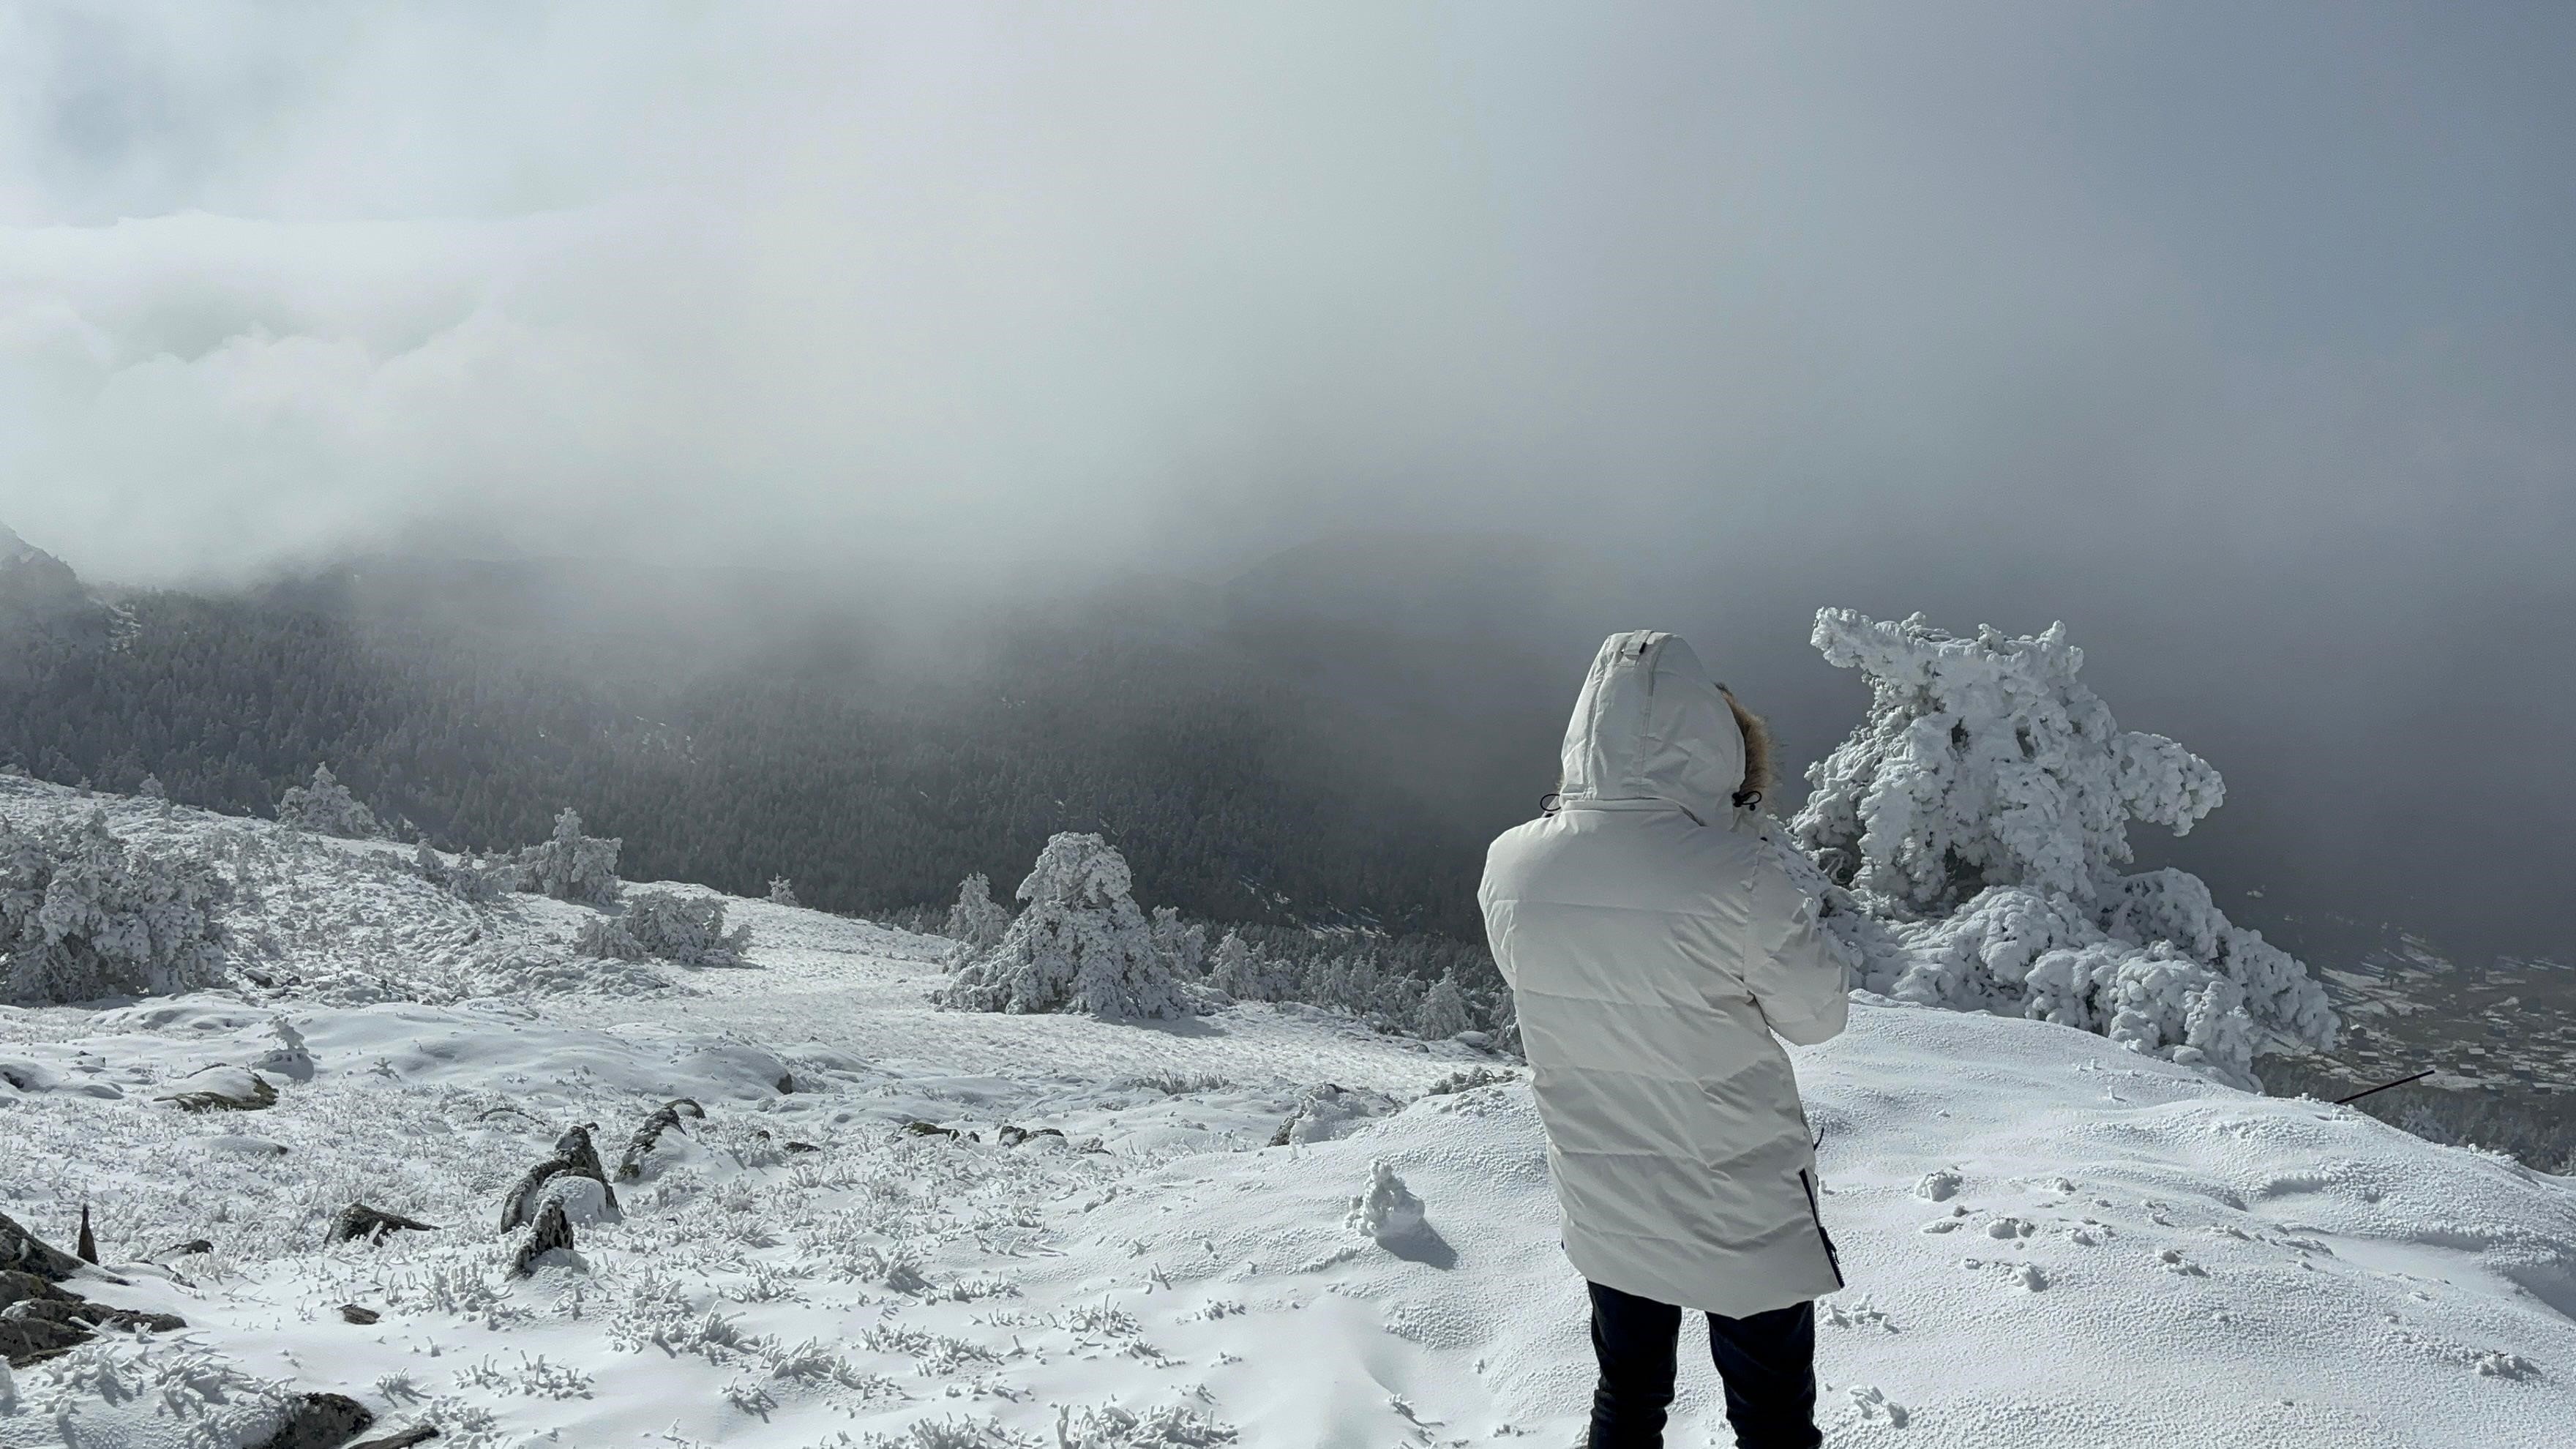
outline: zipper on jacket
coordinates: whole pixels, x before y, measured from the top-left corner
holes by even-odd
[[[1807,1169],[1800,1169],[1799,1176],[1802,1188],[1805,1192],[1813,1221],[1839,1288],[1847,1286],[1840,1270],[1838,1252],[1823,1224],[1813,1181]]]

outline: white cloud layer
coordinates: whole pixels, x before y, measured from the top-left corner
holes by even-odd
[[[1897,7],[1827,22],[1762,7],[1209,6],[17,4],[0,6],[0,516],[95,574],[145,580],[230,574],[437,529],[501,546],[810,562],[933,553],[1003,569],[1225,559],[1353,523],[1479,524],[1570,534],[1626,517],[1722,553],[1746,534],[2010,539],[2216,513],[2252,541],[2418,537],[2474,496],[2508,552],[2557,526],[2570,439],[2549,401],[2570,377],[2566,264],[2527,246],[2539,203],[2507,195],[2565,159],[2513,86],[2445,63],[2531,49],[2503,22],[2433,40],[2349,6],[2240,22]],[[2367,151],[2396,115],[2413,150],[2352,176],[2331,136]],[[2317,53],[2321,33],[2353,42],[2298,72],[2246,60]],[[2457,197],[2460,156],[2475,155],[2488,182]]]

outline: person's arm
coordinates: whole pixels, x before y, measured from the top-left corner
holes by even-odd
[[[1770,1029],[1793,1044],[1815,1044],[1843,1031],[1848,1018],[1847,965],[1839,948],[1818,921],[1818,902],[1804,892],[1775,863],[1765,859],[1755,864],[1750,894],[1750,921],[1745,980]]]

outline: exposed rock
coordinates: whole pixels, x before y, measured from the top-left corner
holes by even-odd
[[[980,1142],[980,1135],[974,1132],[940,1126],[929,1121],[908,1121],[902,1129],[904,1133],[915,1136],[942,1136],[953,1140],[958,1139]]]
[[[551,1178],[540,1191],[537,1211],[540,1216],[549,1205],[559,1206],[570,1224],[579,1227],[622,1220],[622,1213],[604,1185],[588,1177],[566,1173]]]
[[[393,1231],[438,1231],[436,1226],[384,1211],[362,1203],[351,1203],[335,1217],[329,1236],[331,1242],[366,1241],[374,1244]]]
[[[86,1263],[95,1265],[101,1262],[96,1244],[88,1205],[84,1203],[81,1208],[75,1255]]]
[[[239,1067],[213,1067],[190,1075],[181,1081],[198,1085],[155,1098],[189,1112],[227,1110],[262,1110],[274,1105],[278,1099],[277,1088],[258,1072]]]
[[[4,1213],[0,1213],[0,1267],[34,1274],[51,1281],[59,1282],[83,1271],[85,1265],[81,1260],[46,1244]]]
[[[593,1179],[605,1190],[608,1207],[616,1210],[618,1203],[590,1136],[595,1124],[579,1124],[567,1130],[555,1145],[557,1156],[531,1169],[505,1197],[500,1219],[500,1231],[505,1234],[532,1220],[538,1213],[539,1190],[554,1177],[567,1173]]]
[[[1005,1147],[1016,1147],[1039,1137],[1053,1137],[1061,1140],[1066,1136],[1061,1130],[1053,1128],[1025,1129],[1009,1124],[1004,1124],[997,1130],[997,1141]]]
[[[116,1308],[91,1302],[30,1272],[0,1271],[0,1358],[13,1367],[25,1367],[58,1355],[90,1339],[98,1328],[140,1329],[166,1333],[187,1326],[176,1316]]]
[[[678,1128],[682,1117],[705,1118],[703,1108],[692,1099],[680,1098],[666,1103],[645,1119],[631,1138],[622,1157],[617,1174],[618,1181],[631,1183],[640,1180],[646,1161],[657,1145],[663,1132]]]
[[[559,1199],[549,1199],[538,1214],[531,1235],[521,1244],[513,1261],[512,1275],[527,1276],[533,1273],[539,1261],[546,1253],[559,1249],[571,1250],[574,1246],[573,1232]]]
[[[381,1315],[376,1311],[357,1304],[342,1304],[337,1310],[343,1319],[350,1324],[362,1326],[375,1324],[380,1321]]]
[[[7,1310],[21,1301],[38,1300],[80,1302],[80,1296],[36,1274],[17,1270],[0,1270],[0,1310]]]
[[[1386,1094],[1364,1089],[1345,1089],[1330,1083],[1311,1088],[1270,1139],[1270,1147],[1330,1140],[1354,1128],[1358,1122],[1393,1111],[1398,1104]]]
[[[261,1442],[255,1449],[345,1449],[352,1437],[373,1425],[373,1414],[354,1400],[338,1394],[316,1393],[301,1395],[290,1410],[286,1423],[269,1438]]]
[[[411,1449],[415,1446],[440,1437],[441,1430],[436,1425],[422,1424],[388,1435],[348,1446],[348,1449]]]

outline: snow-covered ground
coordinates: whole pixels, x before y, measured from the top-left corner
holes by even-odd
[[[379,1433],[433,1421],[453,1446],[1413,1445],[1576,1441],[1590,1383],[1578,1284],[1558,1254],[1537,1122],[1519,1081],[1427,1095],[1446,1075],[1510,1065],[1462,1047],[1382,1037],[1323,1014],[1257,1005],[1151,1026],[936,1010],[937,942],[768,902],[727,902],[756,935],[746,968],[700,970],[572,959],[567,946],[589,909],[525,896],[471,906],[407,873],[402,853],[9,779],[0,813],[21,824],[105,806],[120,835],[216,850],[252,887],[229,908],[237,961],[270,983],[103,1008],[0,1009],[0,1210],[68,1249],[86,1200],[110,1273],[71,1285],[99,1302],[179,1314],[188,1328],[142,1339],[111,1334],[0,1387],[0,1446],[256,1446],[286,1392],[339,1391],[376,1411]],[[1822,1306],[1828,1442],[1856,1446],[2562,1446],[2576,1412],[2576,1183],[2413,1138],[2343,1108],[2245,1095],[2071,1028],[1861,1001],[1843,1039],[1798,1053],[1849,1288]],[[575,1225],[576,1247],[513,1279],[500,1200],[568,1125],[591,1122],[610,1167],[647,1113],[681,1095],[704,1106],[619,1193],[623,1218]],[[267,1110],[189,1114],[154,1099],[211,1066],[257,1067],[280,1091]],[[1425,1227],[1381,1243],[1350,1218],[1381,1161],[1423,1202]],[[1673,1444],[1730,1443],[1694,1332]],[[323,1242],[333,1215],[355,1200],[439,1226],[371,1246]]]

